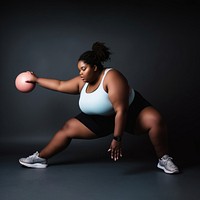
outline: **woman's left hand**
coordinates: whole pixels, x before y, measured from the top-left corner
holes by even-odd
[[[113,139],[110,147],[108,150],[109,153],[110,151],[111,155],[111,159],[114,159],[112,160],[117,161],[121,156],[122,158],[122,142],[119,142]]]

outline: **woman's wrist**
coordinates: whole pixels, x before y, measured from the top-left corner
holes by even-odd
[[[118,142],[121,142],[122,138],[122,136],[114,136],[113,139]]]

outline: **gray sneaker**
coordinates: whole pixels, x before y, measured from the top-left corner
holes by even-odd
[[[19,159],[19,163],[24,166],[32,168],[46,168],[48,166],[47,161],[46,159],[42,158],[39,157],[39,153],[37,152],[32,155],[26,158],[23,158]]]
[[[159,161],[157,165],[158,168],[164,170],[164,172],[170,174],[179,173],[179,170],[177,166],[172,162],[172,158],[167,155],[165,155],[160,159],[159,160]]]

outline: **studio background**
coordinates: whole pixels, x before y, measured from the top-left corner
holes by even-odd
[[[65,121],[79,113],[78,96],[62,94],[44,89],[38,86],[30,93],[24,94],[16,90],[14,82],[16,77],[20,72],[28,70],[34,71],[37,76],[65,80],[78,75],[77,60],[80,54],[91,49],[92,44],[97,41],[104,42],[110,48],[113,54],[110,62],[105,63],[106,66],[118,69],[126,76],[133,88],[141,92],[146,99],[159,109],[168,123],[169,135],[176,143],[175,150],[179,151],[184,149],[188,142],[198,151],[199,147],[199,135],[200,99],[199,88],[200,42],[199,38],[200,32],[200,7],[196,1],[127,1],[117,2],[101,1],[97,2],[77,1],[35,1],[23,2],[19,1],[15,3],[1,3],[0,12],[0,82],[1,102],[0,106],[1,120],[1,128],[0,139],[1,143],[6,143],[41,140],[48,141],[53,134],[62,126]],[[182,144],[184,138],[186,142]]]

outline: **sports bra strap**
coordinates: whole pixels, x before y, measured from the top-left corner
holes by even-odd
[[[112,68],[108,68],[106,69],[105,70],[105,71],[100,84],[102,84],[104,80],[106,75],[108,72],[108,71],[112,70]]]

